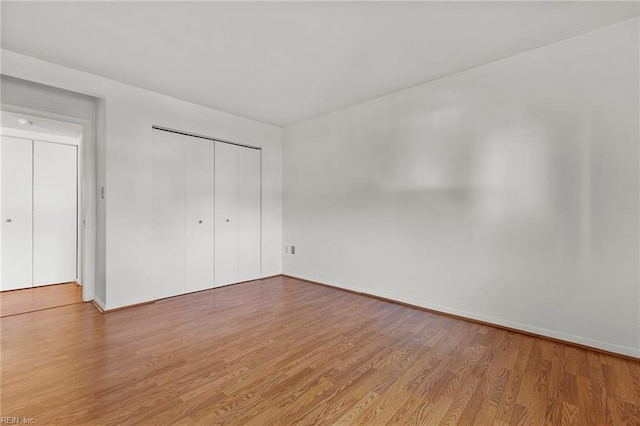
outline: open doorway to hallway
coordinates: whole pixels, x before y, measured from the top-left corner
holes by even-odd
[[[0,230],[0,316],[4,316],[75,303],[82,300],[81,284],[83,279],[81,232],[82,227],[81,158],[79,154],[83,138],[83,125],[46,119],[2,110],[0,132],[0,213],[2,220]]]

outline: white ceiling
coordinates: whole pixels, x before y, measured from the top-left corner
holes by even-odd
[[[257,120],[283,126],[387,94],[453,73],[637,16],[639,12],[639,2],[251,2],[2,2],[2,47],[14,51]]]

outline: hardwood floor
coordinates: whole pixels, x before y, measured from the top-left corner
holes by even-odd
[[[51,285],[10,291],[0,292],[0,317],[4,317],[14,315],[76,303],[82,303],[82,288],[75,283],[65,283],[61,284]]]
[[[39,424],[121,425],[134,424],[209,425],[213,424],[264,425],[432,424],[465,425],[515,424],[640,425],[640,363],[492,327],[438,315],[289,278],[277,277],[163,300],[149,305],[100,315],[91,304],[77,304],[1,319],[1,415],[32,418]]]

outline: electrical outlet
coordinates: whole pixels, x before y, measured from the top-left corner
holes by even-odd
[[[291,254],[294,255],[295,253],[295,246],[292,245],[291,248]]]

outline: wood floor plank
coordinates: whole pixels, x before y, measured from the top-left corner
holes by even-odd
[[[0,415],[32,417],[39,424],[101,425],[141,424],[165,425],[325,425],[444,424],[451,425],[574,424],[640,424],[640,362],[407,307],[285,277],[277,277],[161,300],[156,303],[101,315],[91,305],[82,303],[0,318]]]
[[[549,380],[547,405],[545,419],[545,424],[560,424],[562,420],[563,400],[564,389],[563,382],[565,371],[565,350],[566,346],[552,341],[551,345],[552,353],[551,357],[552,361]]]
[[[394,371],[394,375],[381,380],[374,388],[378,390],[380,396],[376,399],[375,403],[364,409],[356,419],[354,423],[363,425],[374,424],[388,424],[390,419],[395,415],[398,408],[398,403],[400,400],[400,393],[405,392],[413,398],[415,393],[406,391],[406,384],[413,378],[413,374],[408,374],[398,371]],[[384,382],[384,386],[379,385]]]
[[[519,389],[516,399],[517,404],[527,407],[527,414],[526,423],[531,424],[543,424],[546,415],[548,364],[543,358],[541,346],[538,342],[534,342],[525,371],[525,375]]]

